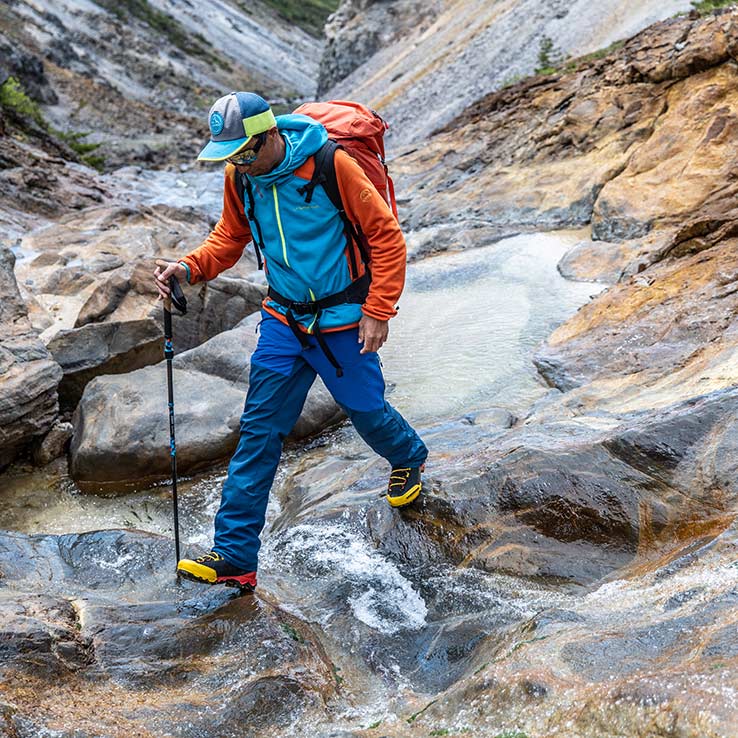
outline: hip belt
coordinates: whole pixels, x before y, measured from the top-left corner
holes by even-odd
[[[300,327],[295,315],[314,315],[313,333],[321,349],[329,361],[335,368],[338,377],[343,376],[343,369],[330,349],[320,328],[319,321],[323,310],[343,304],[363,304],[368,294],[371,281],[371,275],[367,269],[363,276],[353,282],[345,289],[341,291],[314,301],[302,302],[290,300],[279,293],[270,286],[267,294],[268,298],[286,309],[286,316],[289,327],[300,343],[303,350],[311,347],[306,334]]]

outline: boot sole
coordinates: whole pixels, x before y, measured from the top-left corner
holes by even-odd
[[[256,586],[240,577],[220,577],[219,579],[213,570],[191,561],[188,568],[184,568],[180,565],[177,569],[178,576],[189,580],[210,585],[223,584],[227,586],[235,587],[245,592],[253,592]]]
[[[412,488],[402,496],[394,497],[386,496],[386,499],[390,506],[394,508],[403,507],[410,504],[418,498],[422,490],[422,483]]]

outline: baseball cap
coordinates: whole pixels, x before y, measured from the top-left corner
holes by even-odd
[[[276,125],[275,117],[268,103],[257,94],[248,92],[232,92],[220,98],[214,103],[209,112],[210,141],[198,155],[198,160],[211,161],[222,161],[238,152],[252,137],[268,130]]]

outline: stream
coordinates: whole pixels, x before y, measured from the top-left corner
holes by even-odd
[[[509,576],[419,559],[417,566],[395,560],[367,532],[385,513],[381,497],[386,481],[386,462],[373,456],[346,423],[304,444],[287,447],[270,500],[260,566],[260,587],[285,610],[320,628],[327,653],[351,686],[352,694],[341,710],[346,726],[355,728],[381,720],[392,721],[409,693],[433,694],[448,687],[468,669],[476,647],[484,639],[547,608],[569,606],[577,593]],[[426,474],[432,480],[434,468],[463,463],[462,450],[468,453],[500,432],[548,392],[531,363],[532,350],[556,327],[603,286],[565,281],[555,268],[565,251],[587,235],[585,230],[515,236],[483,248],[435,256],[410,265],[399,316],[392,323],[389,343],[380,351],[392,402],[418,428],[432,450]],[[108,496],[82,494],[67,475],[63,459],[42,470],[31,471],[19,464],[6,473],[0,528],[27,533],[64,533],[124,527],[172,535],[169,484]],[[180,522],[183,544],[193,553],[208,549],[225,468],[180,480]],[[179,194],[176,183],[161,188],[177,206]],[[162,422],[166,422],[165,401],[162,397]],[[206,208],[214,207],[204,190]]]

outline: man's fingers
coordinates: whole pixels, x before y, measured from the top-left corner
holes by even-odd
[[[373,352],[377,351],[380,345],[379,339],[376,337],[371,337],[366,340],[363,347],[360,352],[361,354]]]
[[[167,282],[171,275],[177,273],[179,264],[176,262],[167,262],[160,260],[156,260],[156,267],[154,274],[160,281]]]
[[[170,262],[159,259],[155,262],[156,266],[153,275],[155,278],[155,285],[159,294],[157,300],[167,300],[171,298],[171,290],[169,286],[169,277],[173,274],[177,272],[178,262]]]

